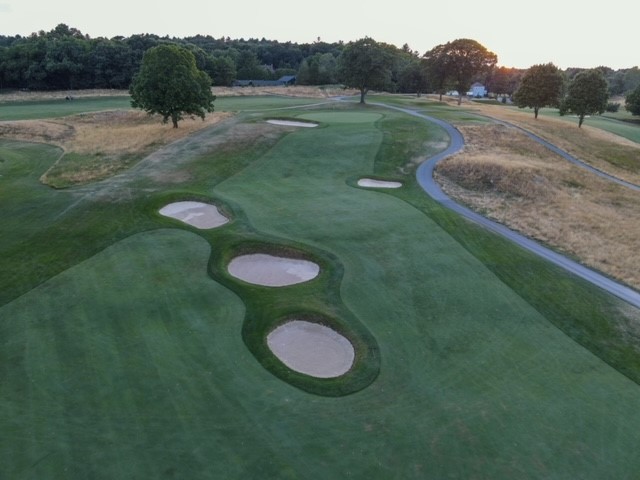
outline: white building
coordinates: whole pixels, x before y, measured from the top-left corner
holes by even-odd
[[[476,83],[472,84],[471,89],[467,94],[468,96],[475,97],[482,97],[486,96],[487,92],[484,85],[480,83],[476,82]]]

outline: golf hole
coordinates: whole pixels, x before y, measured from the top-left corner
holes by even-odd
[[[358,180],[358,186],[370,188],[388,188],[393,189],[402,187],[402,183],[394,181],[385,181],[367,178],[362,178]]]
[[[281,325],[270,332],[267,337],[267,344],[272,353],[289,368],[297,372],[319,378],[333,378],[343,375],[351,369],[355,356],[354,348],[348,339],[330,328],[320,324],[301,320],[292,320]]]
[[[246,282],[262,286],[281,287],[305,282],[317,277],[320,271],[320,267],[316,263],[306,260],[282,257],[259,253],[238,256],[232,259],[228,266],[228,270],[231,275]]]
[[[218,208],[214,205],[193,201],[182,201],[169,204],[158,211],[161,215],[179,220],[187,224],[200,229],[209,229],[218,227],[229,222],[229,219],[219,212]]]
[[[302,127],[311,128],[319,126],[317,123],[305,122],[285,120],[271,119],[272,120],[267,120],[267,124],[268,123],[276,125],[287,126]]]

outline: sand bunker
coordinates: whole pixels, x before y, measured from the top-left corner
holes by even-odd
[[[282,325],[273,330],[267,337],[267,344],[276,357],[292,370],[319,378],[331,378],[340,376],[348,372],[353,364],[355,353],[353,346],[346,338],[328,327],[315,323],[299,320],[293,320]]]
[[[278,257],[266,254],[250,254],[236,257],[229,264],[228,269],[229,273],[235,277],[250,283],[265,286],[270,286],[279,287],[301,283],[315,278],[319,274],[320,268],[316,263],[310,261],[297,259]]]
[[[362,187],[379,188],[400,188],[402,185],[402,183],[393,181],[384,181],[366,178],[361,178],[363,179],[358,180],[358,185]]]
[[[273,119],[271,120],[267,120],[267,124],[268,123],[276,125],[288,126],[301,127],[305,127],[309,128],[316,127],[319,125],[315,123],[305,122],[301,122],[285,120],[279,120]]]
[[[159,214],[176,219],[200,229],[209,229],[221,226],[229,222],[229,219],[220,213],[216,206],[200,202],[190,201],[183,201],[169,204],[159,210]]]

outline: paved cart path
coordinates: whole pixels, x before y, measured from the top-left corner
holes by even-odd
[[[436,124],[444,129],[450,137],[450,143],[448,148],[424,161],[417,169],[417,181],[427,194],[444,206],[470,220],[512,241],[526,249],[603,289],[640,309],[640,293],[560,254],[543,246],[532,240],[457,203],[444,193],[433,177],[434,168],[439,162],[461,150],[464,146],[464,139],[460,132],[451,124],[436,118],[408,109],[380,103],[376,105],[400,111]],[[525,130],[521,129],[533,139],[553,151],[561,155],[566,159],[603,177],[628,187],[640,190],[639,186],[625,182],[604,173],[589,166],[555,146]]]

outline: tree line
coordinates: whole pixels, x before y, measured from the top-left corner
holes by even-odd
[[[271,80],[286,75],[297,75],[297,84],[312,85],[344,83],[344,71],[341,67],[341,59],[348,44],[317,41],[309,44],[301,44],[260,39],[236,39],[198,35],[184,38],[161,37],[150,34],[133,35],[129,37],[92,38],[76,29],[62,23],[49,32],[42,31],[26,36],[0,36],[0,89],[58,90],[99,88],[127,89],[141,66],[144,53],[152,47],[165,44],[175,44],[188,50],[194,55],[198,68],[208,74],[214,86],[231,86],[236,79]],[[460,74],[467,78],[464,72],[452,73],[444,63],[443,48],[456,47],[453,42],[435,47],[427,53],[413,51],[406,43],[402,48],[373,41],[384,51],[384,76],[376,81],[376,88],[403,93],[430,93],[465,88],[460,82]],[[517,88],[526,70],[496,66],[494,61],[490,68],[479,68],[470,80],[482,82],[490,93],[511,97]],[[640,71],[637,67],[621,70],[599,67],[607,81],[610,95],[628,94],[640,84]],[[582,69],[569,69],[564,72],[568,80],[576,76]],[[448,49],[449,57],[455,49]]]

